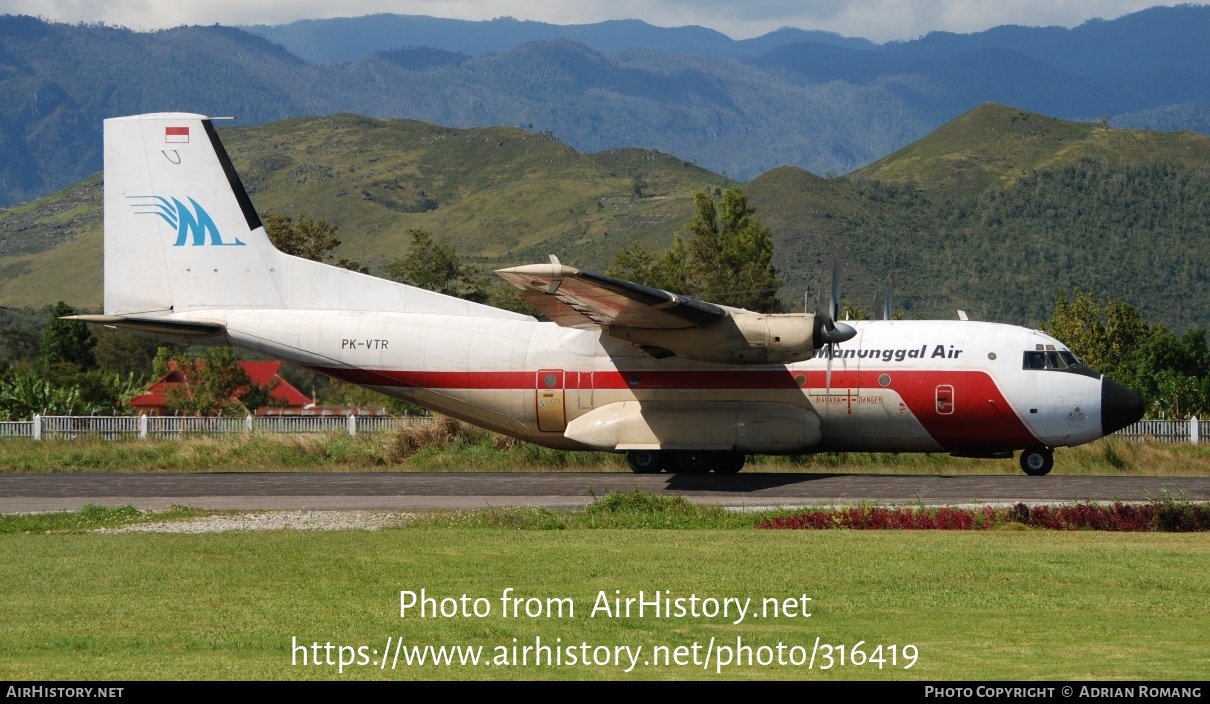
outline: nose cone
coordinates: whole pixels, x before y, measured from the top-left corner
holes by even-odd
[[[1141,397],[1119,384],[1102,376],[1101,410],[1102,435],[1107,436],[1136,422],[1143,417],[1144,410],[1144,401]]]

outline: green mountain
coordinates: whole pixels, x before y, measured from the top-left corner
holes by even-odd
[[[794,307],[805,289],[830,277],[832,253],[839,250],[844,262],[846,303],[878,310],[888,271],[896,273],[896,305],[913,317],[953,317],[959,307],[979,319],[1031,325],[1048,317],[1057,292],[1092,289],[1136,305],[1147,318],[1178,330],[1209,325],[1204,311],[1210,308],[1210,138],[1190,133],[1162,134],[1069,122],[989,103],[969,111],[921,140],[848,176],[823,178],[791,166],[771,170],[743,185],[762,220],[773,228],[778,269],[788,282],[781,296]],[[543,260],[552,252],[568,263],[601,270],[622,246],[637,239],[660,249],[692,214],[692,192],[725,186],[726,179],[668,154],[632,148],[582,155],[547,134],[511,128],[453,129],[422,123],[340,115],[224,130],[223,137],[259,211],[326,219],[340,227],[338,256],[360,261],[376,271],[405,250],[409,228],[423,228],[484,268]],[[94,310],[100,305],[100,184],[96,177],[57,194],[0,211],[0,306],[41,306],[59,299]]]
[[[905,147],[857,171],[854,178],[905,184],[913,183],[922,190],[952,195],[978,193],[994,185],[1009,187],[1032,173],[1070,166],[1087,159],[1123,164],[1163,162],[1186,167],[1206,166],[1206,136],[1191,132],[1173,132],[1165,133],[1118,129],[1099,123],[1067,121],[1001,105],[989,103],[971,110],[943,125],[927,137]]]
[[[975,318],[1032,325],[1049,317],[1057,291],[1093,290],[1136,305],[1148,319],[1179,330],[1210,326],[1206,305],[1210,305],[1210,137],[1192,133],[1155,133],[1064,121],[1000,105],[987,104],[967,112],[921,140],[842,179],[822,179],[793,168],[775,169],[747,185],[759,212],[776,219],[778,259],[794,293],[813,280],[823,280],[833,250],[840,248],[846,265],[845,289],[851,303],[873,310],[890,271],[896,272],[896,305],[916,317],[953,317],[962,308]]]

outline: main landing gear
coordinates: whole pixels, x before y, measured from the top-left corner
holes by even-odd
[[[1024,450],[1020,457],[1020,465],[1024,472],[1031,476],[1042,476],[1048,474],[1053,467],[1053,449],[1040,446]]]
[[[720,451],[655,451],[633,450],[626,453],[628,466],[636,473],[657,473],[664,470],[675,473],[703,474],[712,471],[718,474],[733,474],[739,472],[744,465],[746,457],[743,453]]]

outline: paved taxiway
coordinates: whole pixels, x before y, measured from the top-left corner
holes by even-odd
[[[143,473],[135,474],[0,474],[0,513],[77,509],[90,502],[109,506],[132,505],[142,509],[161,509],[173,504],[212,509],[390,510],[516,506],[574,507],[584,505],[610,491],[646,490],[659,494],[680,494],[696,502],[741,507],[845,505],[867,502],[925,505],[1031,503],[1141,501],[1169,496],[1199,501],[1210,500],[1210,477],[991,476],[795,474],[688,475],[684,474],[574,473]]]

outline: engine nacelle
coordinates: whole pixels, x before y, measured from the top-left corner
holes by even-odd
[[[606,329],[610,336],[647,348],[660,348],[682,357],[704,362],[747,365],[753,364],[788,363],[810,359],[818,346],[814,337],[814,314],[762,314],[745,312],[733,313],[728,319],[703,327],[658,330],[612,326]]]

